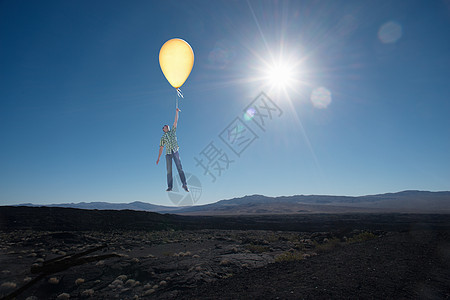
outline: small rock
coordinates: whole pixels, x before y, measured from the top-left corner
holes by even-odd
[[[94,290],[92,289],[88,289],[86,290],[85,290],[80,294],[84,297],[89,297],[93,296],[94,292]]]
[[[48,283],[56,285],[59,284],[59,279],[55,277],[53,277],[49,279],[48,282]]]
[[[75,284],[78,285],[79,285],[85,282],[86,281],[82,278],[79,278],[75,280]]]
[[[2,283],[0,287],[0,291],[6,291],[10,290],[15,289],[17,285],[15,284],[17,283],[11,282],[5,282],[3,283]]]
[[[113,281],[108,287],[112,288],[110,289],[115,289],[122,288],[123,286],[123,281],[119,279],[117,279]]]
[[[60,300],[65,300],[70,299],[70,294],[66,293],[63,293],[59,295],[58,294],[57,299]]]
[[[125,275],[119,275],[116,279],[123,281],[127,280],[127,276]]]
[[[104,260],[101,260],[97,262],[96,265],[97,266],[102,266],[106,263],[105,262]]]
[[[132,286],[133,287],[135,285],[136,281],[132,279],[128,279],[125,283],[125,285]]]
[[[146,296],[153,294],[155,291],[155,289],[149,289],[145,291],[143,295]]]
[[[153,287],[148,283],[144,285],[143,289],[146,290],[150,289]]]

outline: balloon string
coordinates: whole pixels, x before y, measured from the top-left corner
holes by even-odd
[[[175,99],[176,97],[176,109],[178,109],[178,95],[176,95]]]
[[[178,98],[181,97],[179,98],[184,98],[182,91],[178,88],[176,89],[177,93],[176,102],[176,107],[178,110]]]

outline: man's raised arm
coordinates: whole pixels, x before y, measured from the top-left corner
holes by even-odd
[[[177,127],[178,117],[178,112],[180,111],[177,107],[176,112],[175,119],[173,124],[173,128]]]

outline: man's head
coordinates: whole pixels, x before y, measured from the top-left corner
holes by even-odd
[[[164,125],[162,128],[162,129],[165,133],[169,131],[170,129],[169,125]]]

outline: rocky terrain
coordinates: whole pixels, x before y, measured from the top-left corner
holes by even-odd
[[[449,232],[418,231],[401,232],[391,232],[382,237],[334,248],[305,260],[270,264],[261,268],[239,273],[232,277],[209,284],[205,284],[182,295],[181,299],[294,299],[450,299],[450,237]]]
[[[304,233],[298,232],[248,231],[234,230],[201,230],[197,231],[157,231],[153,232],[135,231],[89,232],[14,231],[1,233],[0,263],[2,267],[1,282],[3,296],[24,285],[44,272],[49,263],[59,258],[60,268],[53,266],[55,273],[50,272],[23,292],[22,298],[33,296],[42,299],[63,298],[68,294],[72,299],[90,296],[106,299],[112,298],[131,299],[136,297],[153,296],[160,298],[172,298],[205,282],[210,282],[231,277],[240,272],[262,267],[277,262],[303,260],[315,256],[328,247],[335,247],[336,243],[352,241],[346,237],[338,238],[327,232]],[[76,254],[85,252],[90,249],[99,249],[85,256],[93,259],[89,261],[82,261],[77,265],[76,259],[68,260]],[[384,233],[364,233],[356,231],[352,234],[363,239],[381,237]]]
[[[377,215],[373,214],[289,216],[243,217],[183,217],[179,219],[174,216],[130,211],[91,211],[63,209],[36,208],[16,211],[3,208],[0,213],[0,299],[138,299],[205,299],[268,298],[272,299],[395,298],[450,299],[450,215]],[[128,230],[130,223],[140,229]],[[34,212],[34,219],[29,221],[30,212]]]

